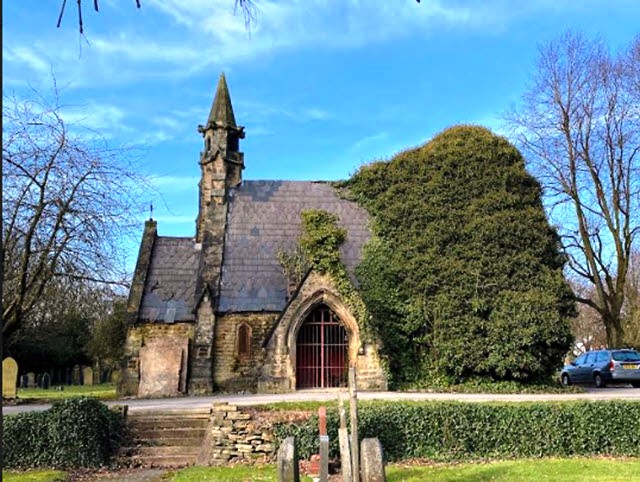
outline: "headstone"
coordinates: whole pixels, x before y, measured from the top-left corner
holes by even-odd
[[[100,384],[102,383],[101,378],[101,368],[100,363],[96,362],[93,368],[93,384],[95,385]]]
[[[36,385],[36,377],[34,372],[29,372],[27,373],[28,381],[28,387],[30,388],[34,388]]]
[[[71,368],[67,368],[66,370],[65,377],[66,385],[72,385],[73,383],[73,374]]]
[[[51,377],[50,377],[49,373],[45,373],[42,377],[42,383],[41,388],[47,390],[49,389],[50,385],[50,381]]]
[[[2,398],[17,398],[17,388],[18,366],[17,362],[12,357],[6,357],[2,363]]]
[[[28,378],[27,374],[23,374],[20,378],[20,388],[23,389],[28,388]]]
[[[80,367],[79,365],[75,365],[72,370],[72,384],[75,385],[81,385],[81,372]]]
[[[367,438],[362,440],[361,447],[361,461],[360,465],[361,475],[361,480],[369,482],[386,482],[383,453],[381,444],[378,438]]]
[[[118,385],[120,382],[122,378],[122,375],[121,370],[113,370],[111,373],[111,383]]]
[[[42,388],[42,374],[37,374],[36,379],[36,384],[38,388]]]
[[[85,367],[82,372],[83,372],[83,381],[84,385],[93,385],[94,380],[93,375],[93,369],[90,367]]]
[[[278,450],[277,459],[277,472],[278,482],[299,482],[299,468],[298,457],[294,437],[288,437],[283,441]]]

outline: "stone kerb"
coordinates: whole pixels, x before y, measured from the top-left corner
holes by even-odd
[[[207,465],[211,466],[224,465],[234,461],[257,462],[264,462],[272,460],[274,456],[273,434],[253,419],[251,414],[238,410],[237,406],[224,403],[213,405],[210,420],[204,442],[197,461],[197,465]]]

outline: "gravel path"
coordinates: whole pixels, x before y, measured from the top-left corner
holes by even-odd
[[[599,389],[591,387],[586,387],[586,393],[546,394],[478,394],[444,393],[390,392],[359,392],[357,397],[361,400],[378,400],[395,401],[408,400],[415,401],[426,400],[449,401],[482,402],[524,402],[547,401],[584,400],[635,400],[640,401],[640,389],[622,386]],[[291,401],[337,401],[339,390],[335,389],[328,390],[307,390],[284,394],[231,394],[209,396],[156,399],[126,399],[106,402],[108,405],[121,404],[129,405],[129,411],[161,410],[172,410],[206,408],[215,403],[225,402],[240,405],[255,405]],[[49,404],[27,404],[2,407],[3,416],[22,412],[43,410],[49,408]]]

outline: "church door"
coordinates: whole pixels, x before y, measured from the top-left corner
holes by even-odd
[[[343,387],[347,385],[348,360],[348,339],[346,329],[337,316],[325,305],[319,305],[306,318],[298,332],[296,354],[296,371],[297,389]]]

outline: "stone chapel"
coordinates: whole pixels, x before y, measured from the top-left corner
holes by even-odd
[[[329,182],[243,180],[244,158],[239,141],[245,137],[244,128],[236,124],[226,80],[222,73],[206,125],[197,127],[205,141],[200,157],[199,207],[195,236],[179,237],[158,236],[156,220],[146,220],[128,303],[128,330],[119,391],[121,395],[148,397],[240,391],[270,393],[346,386],[348,367],[355,366],[359,390],[382,390],[388,387],[375,343],[365,340],[348,306],[341,298],[330,277],[311,269],[297,286],[290,286],[277,257],[279,250],[294,251],[301,233],[301,210],[321,209],[338,215],[338,224],[347,230],[347,239],[341,247],[342,260],[352,277],[364,244],[370,238],[367,213],[356,204],[339,197]]]

